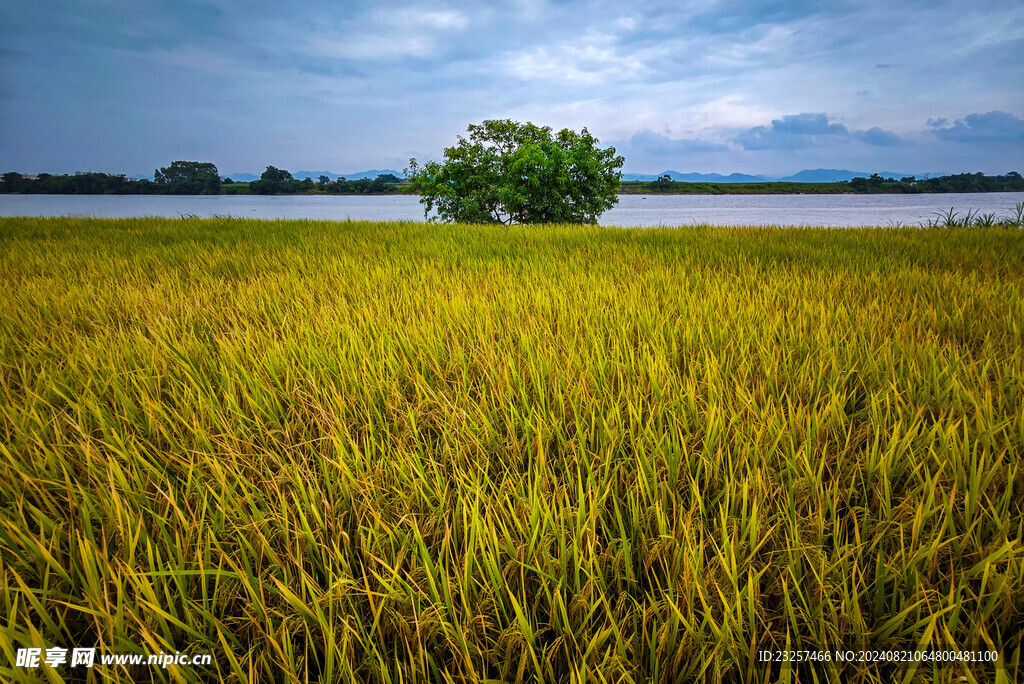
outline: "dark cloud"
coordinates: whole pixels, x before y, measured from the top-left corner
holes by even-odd
[[[844,124],[831,123],[827,115],[819,113],[803,113],[772,120],[771,125],[754,127],[736,136],[734,140],[746,150],[789,150],[819,146],[852,140],[874,146],[885,147],[903,144],[905,142],[899,135],[876,126],[866,130],[858,130],[850,131]]]
[[[986,142],[1011,142],[1024,143],[1024,120],[1004,111],[996,111],[982,113],[974,113],[956,121],[952,126],[945,126],[947,119],[929,120],[928,125],[932,127],[932,133],[940,139],[946,141],[971,143]]]
[[[903,144],[904,140],[898,135],[892,132],[884,130],[876,126],[866,130],[859,130],[852,133],[853,138],[858,141],[869,145],[882,146],[890,146]]]
[[[847,133],[847,129],[842,124],[830,124],[826,114],[804,113],[802,114],[784,116],[781,120],[777,119],[771,122],[771,127],[773,131],[784,134],[803,135],[843,135]]]
[[[643,130],[634,134],[630,140],[632,147],[643,152],[662,153],[668,154],[694,152],[712,152],[729,150],[726,145],[698,139],[673,139],[648,130]]]
[[[767,126],[754,127],[736,136],[735,141],[747,150],[786,149],[795,149],[820,144],[825,137],[848,137],[849,132],[844,125],[829,123],[827,115],[818,113],[803,113],[795,115],[787,115],[780,119],[775,119]]]

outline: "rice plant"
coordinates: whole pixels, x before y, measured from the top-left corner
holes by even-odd
[[[995,227],[1014,228],[1024,228],[1024,202],[1018,202],[1009,215],[999,218],[995,212],[982,213],[975,209],[969,209],[962,215],[952,207],[948,210],[935,213],[935,219],[927,219],[920,224],[921,228],[931,229],[942,228],[991,228]],[[902,227],[902,223],[889,221],[889,227]]]
[[[1004,218],[1003,223],[1011,227],[1019,229],[1024,229],[1024,201],[1016,203],[1014,208],[1008,216]]]
[[[87,681],[372,682],[1014,681],[1019,677],[1024,606],[1024,232],[1001,230],[686,228],[642,230],[573,226],[485,226],[229,219],[0,219],[0,680],[87,679],[85,670],[16,667],[17,648],[86,645],[117,653],[211,653],[210,667],[96,665]],[[759,662],[761,650],[999,653],[999,661],[842,662],[833,658],[787,666]]]
[[[948,211],[936,212],[935,227],[953,228],[966,225],[970,224],[961,218],[959,212],[955,211],[952,206]]]
[[[972,222],[973,227],[984,228],[993,228],[1001,223],[994,212],[989,213],[978,213]]]

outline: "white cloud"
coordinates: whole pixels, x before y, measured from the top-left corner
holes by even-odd
[[[719,129],[744,128],[751,127],[771,118],[773,111],[763,105],[751,101],[745,96],[738,94],[727,94],[709,101],[692,105],[686,113],[689,125],[698,129]]]
[[[621,53],[616,47],[614,37],[600,34],[593,34],[576,41],[563,43],[553,46],[539,45],[526,52],[510,55],[504,61],[505,68],[509,74],[516,78],[528,81],[541,81],[556,82],[571,86],[599,86],[618,81],[636,78],[646,69],[644,63],[635,54]]]
[[[464,13],[453,10],[443,10],[439,11],[411,12],[397,11],[395,26],[422,26],[444,30],[462,30],[469,24],[468,19]]]
[[[408,57],[424,59],[444,56],[445,42],[466,29],[470,23],[469,18],[465,13],[455,10],[409,11],[390,9],[376,11],[360,22],[351,22],[345,26],[324,28],[310,36],[306,42],[306,49],[309,54],[316,56],[369,61],[387,61]]]
[[[538,18],[543,13],[547,6],[546,0],[514,0],[513,6],[517,15],[521,18],[527,20],[532,20]]]
[[[793,43],[794,27],[787,25],[772,25],[767,27],[759,26],[748,30],[731,41],[709,41],[708,48],[703,60],[709,66],[723,68],[737,68],[761,65],[768,57],[778,58],[785,54]],[[756,39],[748,41],[747,36],[756,33],[762,34]]]

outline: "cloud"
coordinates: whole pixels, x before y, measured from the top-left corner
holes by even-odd
[[[711,34],[732,33],[752,26],[785,24],[828,11],[829,4],[805,0],[772,1],[756,3],[752,3],[741,0],[726,0],[721,2],[707,4],[707,9],[697,14],[691,22],[693,26]]]
[[[465,13],[453,10],[385,11],[373,11],[368,17],[358,20],[351,20],[343,27],[329,26],[310,35],[306,40],[306,48],[309,53],[316,56],[354,60],[385,61],[409,57],[418,59],[437,58],[443,55],[452,35],[463,32],[471,22]]]
[[[629,32],[635,30],[637,26],[637,20],[633,17],[620,17],[614,22],[614,26],[618,29]]]
[[[905,141],[898,135],[892,132],[884,130],[876,126],[866,130],[860,130],[852,132],[852,137],[856,140],[869,145],[882,146],[890,146],[903,144]]]
[[[644,152],[674,154],[679,153],[727,151],[729,149],[726,145],[699,139],[673,139],[654,132],[650,130],[642,130],[631,136],[630,143],[633,148]]]
[[[847,129],[841,124],[830,124],[825,114],[805,113],[801,114],[784,116],[781,120],[773,120],[771,126],[778,133],[798,135],[843,135],[847,133]]]
[[[531,50],[514,53],[507,58],[504,65],[509,74],[524,81],[552,81],[574,86],[597,86],[637,77],[646,67],[637,55],[620,52],[613,36],[602,34],[592,34],[582,38],[552,46],[540,45]]]
[[[767,126],[754,127],[736,136],[735,141],[747,150],[786,149],[795,149],[819,144],[824,137],[847,137],[850,133],[843,124],[830,124],[826,114],[814,113],[803,113],[795,115],[787,115],[780,119],[775,119]]]
[[[819,146],[827,144],[852,140],[873,146],[886,147],[903,144],[905,142],[899,135],[876,126],[865,130],[850,131],[845,125],[831,122],[826,114],[818,113],[802,113],[771,120],[770,125],[754,127],[737,135],[734,140],[746,150],[788,150]]]
[[[795,42],[795,29],[789,26],[773,26],[757,26],[734,35],[731,40],[716,41],[707,45],[701,58],[707,68],[718,69],[728,72],[746,69],[761,69],[776,64],[785,59]]]
[[[438,29],[451,30],[459,30],[463,29],[467,26],[468,22],[466,15],[460,12],[451,10],[445,10],[443,11],[429,11],[417,13],[411,13],[403,12],[406,16],[410,17],[413,23]]]
[[[995,110],[984,113],[974,113],[956,121],[952,126],[946,126],[947,119],[929,119],[928,125],[932,127],[931,133],[940,139],[946,141],[970,143],[989,142],[1024,142],[1024,119],[1019,118],[1008,112]]]
[[[803,167],[892,168],[911,171],[965,169],[1004,172],[1022,157],[1018,83],[1024,82],[1024,32],[1024,10],[1019,0],[993,0],[966,11],[953,0],[930,3],[927,13],[913,3],[822,3],[815,0],[716,0],[646,0],[628,6],[608,0],[496,0],[490,3],[425,0],[386,7],[328,0],[257,2],[258,9],[228,0],[88,0],[53,11],[52,2],[0,2],[0,152],[11,169],[57,172],[87,168],[144,171],[191,153],[231,171],[257,171],[268,163],[335,170],[382,167],[382,159],[437,156],[469,122],[505,117],[588,130],[623,147],[628,164],[657,171],[694,158],[695,171],[744,172],[783,175]]]

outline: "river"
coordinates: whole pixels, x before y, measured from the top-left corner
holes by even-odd
[[[1024,193],[1001,193],[877,195],[622,195],[617,206],[603,214],[599,222],[603,225],[654,227],[699,224],[732,225],[761,225],[868,226],[919,225],[952,208],[961,214],[972,209],[982,213],[1009,214],[1016,203],[1024,201]],[[308,219],[395,221],[423,221],[423,211],[416,196],[289,195],[285,196],[233,195],[199,196],[132,195],[0,195],[0,216],[71,216],[126,217],[232,216],[266,219]]]

